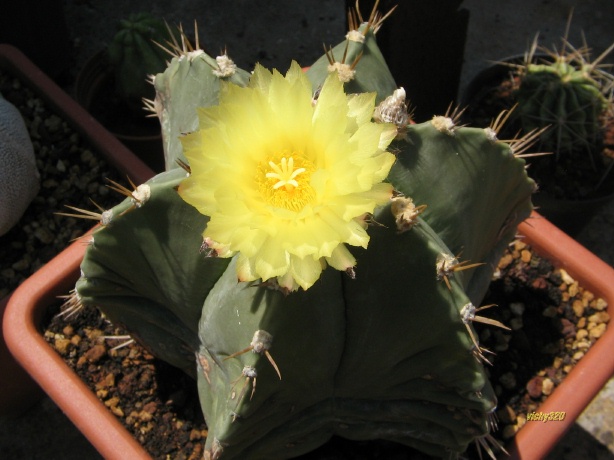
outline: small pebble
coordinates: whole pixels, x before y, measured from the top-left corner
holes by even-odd
[[[84,356],[87,361],[91,363],[95,363],[99,360],[106,355],[106,346],[100,344],[95,345],[86,352]]]
[[[573,369],[573,365],[569,364],[563,367],[563,371],[567,374]]]
[[[509,306],[512,313],[517,316],[522,316],[526,308],[524,303],[520,302],[511,302]]]
[[[573,310],[576,316],[579,317],[583,316],[585,309],[581,301],[574,301],[572,305]]]
[[[552,392],[554,388],[554,382],[549,378],[544,378],[543,382],[542,383],[542,394],[546,396],[550,395]]]
[[[600,323],[590,330],[589,335],[591,339],[595,340],[599,338],[605,333],[606,329],[606,324],[604,323]]]
[[[565,338],[574,337],[576,334],[576,327],[573,322],[572,322],[565,318],[561,318],[560,320],[561,328],[561,333]]]
[[[581,340],[587,337],[589,334],[588,330],[584,329],[581,329],[576,332],[576,337],[575,335],[576,340]]]
[[[190,441],[197,441],[203,438],[201,430],[193,429],[192,429],[189,437]]]
[[[540,376],[533,377],[527,384],[526,387],[528,393],[530,397],[536,399],[541,397],[542,393],[543,383],[544,378]]]
[[[610,318],[609,314],[605,311],[600,311],[588,317],[588,322],[598,324],[605,323],[609,322]]]
[[[601,311],[606,309],[608,305],[606,301],[600,298],[590,302],[591,309],[592,307],[594,310]]]
[[[68,351],[71,344],[71,340],[64,338],[57,338],[54,343],[55,348],[61,355],[65,355]]]
[[[561,268],[559,271],[562,279],[565,284],[570,285],[575,281],[567,272],[567,271]]]

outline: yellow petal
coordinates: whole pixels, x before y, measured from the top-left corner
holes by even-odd
[[[306,257],[301,259],[293,255],[290,262],[290,271],[294,280],[299,285],[305,290],[311,287],[318,279],[322,270],[322,264],[319,260],[315,260],[311,257]]]
[[[356,260],[352,254],[349,251],[345,245],[341,244],[336,247],[330,258],[326,258],[327,263],[334,268],[341,271],[345,271],[350,268],[354,267],[356,264]]]

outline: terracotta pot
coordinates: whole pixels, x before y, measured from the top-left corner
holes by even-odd
[[[47,103],[52,110],[71,125],[90,145],[123,175],[127,175],[134,181],[140,183],[152,176],[153,172],[107,131],[25,56],[17,49],[8,45],[0,45],[0,70],[17,77]],[[0,334],[0,371],[3,376],[11,375],[10,379],[4,377],[0,383],[0,413],[7,415],[16,415],[35,402],[41,392],[31,379],[26,375],[12,358],[6,349],[4,338]],[[0,300],[0,318],[4,312],[5,306],[12,295]],[[7,325],[7,330],[13,327]]]
[[[121,103],[115,94],[113,70],[110,65],[105,51],[101,51],[92,56],[85,64],[77,76],[75,87],[75,98],[85,109],[93,115],[127,147],[147,164],[152,169],[157,172],[162,172],[164,168],[164,154],[160,124],[156,118],[148,117],[145,111],[141,114],[135,114]]]
[[[49,306],[57,303],[56,296],[67,292],[77,279],[80,261],[86,248],[77,242],[59,255],[24,283],[15,293],[8,306],[4,326],[6,339],[10,349],[19,361],[101,453],[107,459],[150,458],[144,450],[121,424],[45,341],[41,333],[41,323]],[[608,328],[606,332],[594,345],[539,410],[544,412],[553,411],[565,411],[567,416],[560,422],[528,422],[508,447],[512,459],[530,459],[543,458],[571,426],[577,417],[614,373],[614,328]],[[609,315],[614,315],[614,269],[608,265],[536,213],[531,220],[521,225],[520,231],[538,253],[566,270],[582,285],[607,301]]]
[[[614,193],[612,193],[612,180],[610,175],[609,181],[605,181],[603,185],[611,191],[602,195],[595,194],[592,198],[576,200],[565,200],[557,198],[546,191],[540,189],[533,197],[533,203],[542,215],[571,236],[576,236],[600,210],[614,199]],[[469,83],[461,99],[461,107],[468,107],[465,111],[465,118],[470,124],[477,125],[487,124],[491,120],[482,120],[483,116],[479,111],[485,97],[509,77],[511,68],[504,64],[495,64],[482,70]],[[501,63],[521,64],[525,59],[523,55],[502,58]],[[494,107],[493,109],[500,110],[512,108],[504,105],[507,101],[503,101],[500,107]],[[547,60],[549,56],[537,54],[535,58]]]

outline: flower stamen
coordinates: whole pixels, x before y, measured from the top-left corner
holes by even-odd
[[[284,186],[287,192],[292,192],[299,184],[296,178],[299,174],[303,173],[307,170],[304,168],[300,168],[294,169],[294,161],[293,157],[288,158],[282,157],[281,162],[281,166],[271,161],[268,163],[273,171],[265,174],[266,178],[279,179],[273,186],[274,191]]]

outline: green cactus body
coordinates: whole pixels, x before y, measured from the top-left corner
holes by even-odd
[[[270,283],[237,283],[236,259],[208,258],[201,234],[208,220],[179,197],[176,188],[186,175],[183,169],[171,169],[148,182],[148,200],[141,199],[141,188],[110,212],[86,253],[75,294],[83,304],[99,306],[114,322],[122,323],[155,354],[197,377],[201,403],[209,429],[205,459],[282,459],[310,451],[335,435],[358,440],[386,438],[440,457],[455,458],[475,439],[488,436],[496,399],[488,380],[472,323],[501,253],[516,233],[517,224],[530,215],[534,184],[526,175],[524,162],[490,130],[456,127],[451,119],[437,116],[430,122],[400,127],[402,135],[390,148],[398,157],[387,178],[396,189],[426,208],[419,217],[405,218],[396,201],[375,211],[368,249],[350,249],[357,261],[356,280],[329,267],[307,291],[286,294]],[[249,76],[242,71],[226,76],[216,75],[218,61],[198,51],[174,58],[165,72],[156,76],[157,103],[167,149],[167,167],[172,168],[177,158],[185,161],[177,136],[198,127],[196,107],[216,105],[223,78],[244,86]],[[380,102],[397,89],[369,30],[363,42],[350,41],[345,60],[350,63],[362,52],[354,79],[345,84],[346,91],[377,91]],[[315,90],[328,74],[328,58],[324,57],[308,70]],[[453,265],[462,252],[462,259],[485,264],[465,271],[443,270],[442,258]],[[337,60],[345,51],[345,42],[332,50]]]
[[[133,335],[157,356],[195,376],[193,351],[198,345],[197,325],[201,314],[202,301],[228,264],[226,259],[205,258],[197,251],[201,244],[200,229],[206,224],[207,218],[188,205],[177,195],[175,188],[185,176],[185,170],[174,170],[159,175],[148,182],[151,196],[141,207],[135,209],[135,200],[128,198],[111,210],[110,222],[94,234],[81,266],[83,275],[75,287],[84,304],[103,305],[105,313],[114,323],[127,325]]]
[[[147,13],[140,13],[131,16],[128,20],[121,20],[119,29],[108,48],[108,54],[110,62],[114,70],[116,92],[125,102],[130,109],[137,113],[143,114],[143,99],[153,99],[155,94],[154,90],[147,77],[160,72],[165,68],[168,55],[158,44],[165,46],[173,40],[165,23]]]
[[[218,282],[205,303],[200,325],[201,340],[199,384],[203,407],[210,428],[207,446],[213,450],[223,448],[225,458],[290,458],[313,449],[335,434],[354,439],[389,439],[422,448],[435,455],[444,456],[447,450],[462,452],[473,438],[487,433],[485,414],[494,409],[496,403],[483,370],[471,353],[472,344],[455,306],[463,307],[468,301],[458,283],[450,290],[434,276],[435,259],[446,248],[427,225],[397,236],[389,207],[375,217],[388,228],[373,229],[369,250],[359,255],[360,269],[356,280],[345,279],[343,274],[329,270],[317,284],[302,295],[288,295],[247,285],[238,285],[231,268]],[[271,353],[281,372],[281,381],[266,356],[250,352],[224,362],[232,352],[245,348],[256,330],[265,330],[273,336]],[[253,367],[257,374],[254,382],[242,375],[245,366]],[[420,289],[408,289],[408,276]],[[473,422],[471,411],[480,414]]]
[[[181,169],[165,173],[151,181],[151,198],[140,207],[119,215],[134,205],[130,198],[113,210],[116,217],[95,235],[82,266],[83,276],[76,289],[84,304],[100,305],[110,319],[127,325],[153,352],[193,374],[195,355],[202,404],[209,427],[208,450],[225,453],[221,458],[286,458],[311,450],[335,434],[354,439],[387,438],[442,457],[464,451],[470,441],[488,432],[487,417],[497,404],[482,365],[472,353],[475,347],[461,313],[469,301],[478,306],[495,264],[490,263],[470,273],[456,273],[450,277],[450,289],[436,275],[436,258],[459,248],[474,261],[496,261],[521,220],[528,216],[533,183],[525,176],[523,161],[514,157],[506,145],[489,139],[483,129],[459,128],[452,135],[440,131],[430,122],[408,127],[408,141],[399,141],[400,154],[390,178],[397,189],[411,192],[430,207],[413,229],[398,235],[389,206],[380,210],[374,219],[382,225],[372,227],[369,249],[353,251],[359,263],[356,281],[335,270],[327,270],[309,291],[287,295],[259,286],[237,282],[233,263],[199,254],[200,230],[207,220],[178,197],[175,188],[185,174]],[[224,359],[248,347],[255,332],[262,329],[273,336],[270,354],[281,374],[281,379],[266,355],[250,352]],[[200,346],[195,332],[199,322]]]
[[[541,137],[544,151],[566,154],[593,144],[599,139],[602,125],[601,118],[608,105],[608,100],[602,92],[599,82],[591,75],[592,68],[564,58],[560,58],[549,64],[528,64],[522,74],[516,96],[518,103],[518,113],[524,132],[551,126]]]
[[[198,126],[198,119],[197,108],[202,107],[209,107],[217,104],[222,81],[227,81],[244,87],[249,80],[249,73],[241,69],[237,69],[233,74],[224,77],[217,60],[201,50],[186,52],[174,57],[164,72],[156,75],[154,81],[156,92],[156,111],[162,127],[166,170],[178,167],[177,160],[187,162],[180,141],[180,135],[196,130]]]

